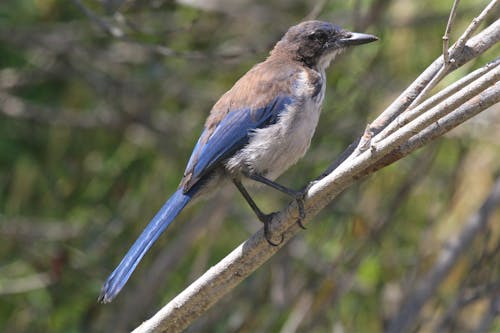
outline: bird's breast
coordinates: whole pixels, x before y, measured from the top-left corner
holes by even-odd
[[[311,80],[304,73],[303,82],[298,82],[295,87],[293,102],[281,113],[277,122],[270,126],[256,130],[251,134],[248,144],[226,162],[226,168],[233,172],[243,171],[260,174],[270,179],[275,179],[296,162],[304,155],[309,147],[318,122],[325,89],[323,80],[319,83],[311,84]]]

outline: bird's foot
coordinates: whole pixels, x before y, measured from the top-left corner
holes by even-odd
[[[272,241],[272,236],[270,230],[270,224],[273,218],[276,213],[271,213],[269,214],[263,214],[258,216],[259,220],[264,224],[264,236],[267,242],[272,246],[278,246],[282,243],[284,239],[284,235],[282,233],[281,236],[280,242],[276,243]]]

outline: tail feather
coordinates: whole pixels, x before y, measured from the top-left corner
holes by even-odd
[[[101,291],[98,301],[105,303],[112,301],[126,283],[133,272],[145,254],[159,237],[193,197],[193,193],[184,194],[182,189],[178,189],[169,199],[152,219],[124,257],[118,266],[108,278],[105,283]]]

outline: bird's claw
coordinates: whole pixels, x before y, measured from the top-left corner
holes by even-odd
[[[297,221],[297,225],[298,223],[299,227],[305,230],[306,228],[303,224],[302,222],[303,218],[304,220],[306,215],[305,213],[304,202],[305,196],[307,192],[303,191],[299,191],[295,196],[295,200],[297,204],[299,213],[299,218]]]
[[[272,239],[271,233],[269,229],[272,219],[276,213],[272,213],[270,214],[266,214],[258,215],[259,220],[264,224],[264,236],[267,242],[272,246],[279,246],[284,240],[284,236],[285,235],[281,234],[281,240],[277,243],[273,242]],[[293,196],[297,204],[298,209],[299,213],[299,217],[296,222],[299,226],[301,228],[305,230],[306,228],[302,222],[306,215],[304,205],[305,196],[307,192],[305,191],[297,191]]]
[[[264,236],[269,245],[274,246],[279,246],[284,240],[284,236],[285,235],[281,234],[281,238],[279,242],[277,243],[273,242],[271,233],[269,229],[272,219],[276,213],[272,213],[270,214],[264,215],[259,218],[264,225]]]

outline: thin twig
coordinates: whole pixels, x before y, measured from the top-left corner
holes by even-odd
[[[119,28],[110,24],[96,14],[81,2],[81,0],[72,0],[73,3],[89,18],[93,21],[106,33],[113,37],[117,38],[121,38],[125,36],[125,33]]]
[[[317,18],[321,13],[326,5],[328,1],[329,0],[320,0],[316,2],[310,12],[305,16],[303,20],[312,20],[317,19]]]
[[[459,1],[460,0],[455,0],[452,6],[447,24],[443,38],[443,55],[444,63],[447,64],[450,62],[449,53],[449,41],[452,25],[455,19],[458,7]]]
[[[452,53],[456,49],[462,49],[471,38],[473,34],[477,29],[482,22],[494,11],[496,6],[498,5],[500,0],[492,0],[483,10],[477,17],[472,20],[471,24],[467,27],[465,31],[457,41],[452,47]]]

